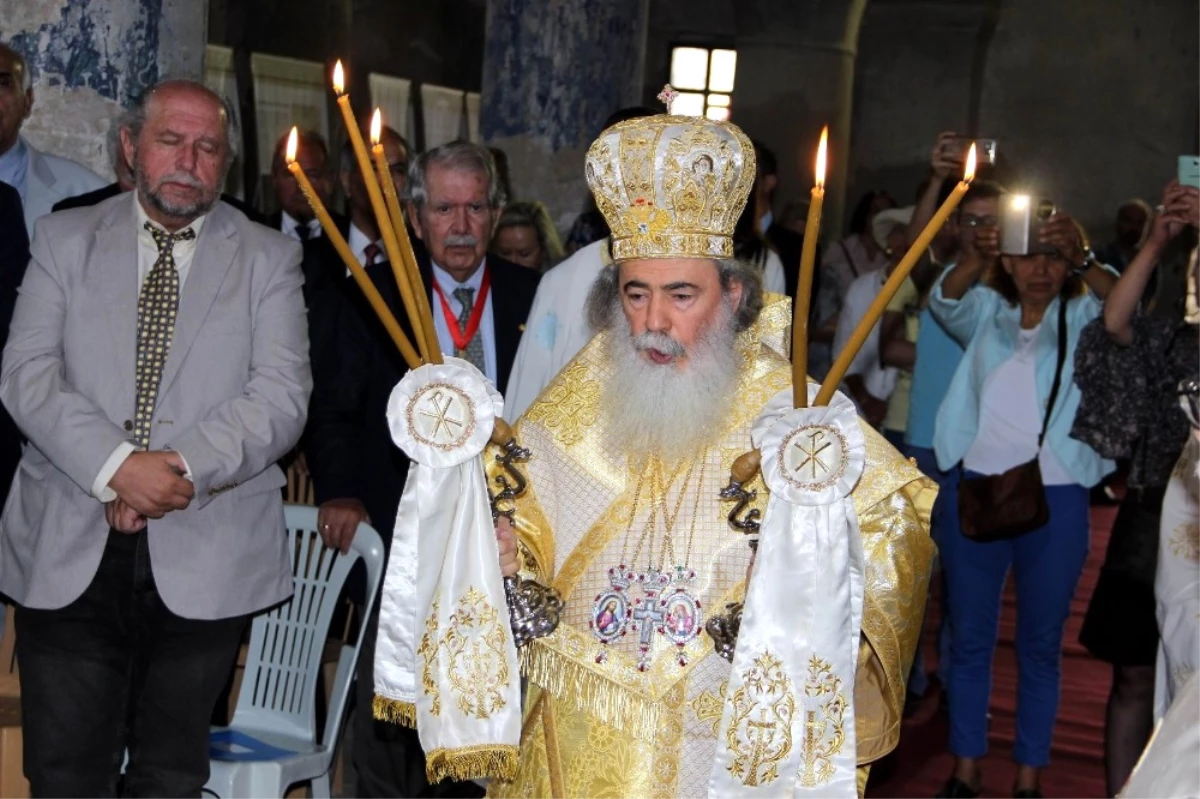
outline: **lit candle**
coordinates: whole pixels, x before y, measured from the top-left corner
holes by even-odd
[[[343,260],[410,368],[416,368],[421,365],[421,360],[390,310],[336,226],[296,160],[298,141],[298,130],[293,126],[286,147],[286,159],[289,171],[296,180],[328,239]]]
[[[335,65],[333,72],[333,86],[347,131],[348,137],[357,160],[379,229],[385,252],[394,269],[397,264],[402,264],[399,244],[387,209],[375,171],[372,167],[362,136],[350,104],[350,98],[344,91],[344,72],[340,59]],[[410,315],[410,322],[415,332],[420,322],[419,318],[412,317],[406,305],[406,310]],[[422,353],[428,360],[435,356],[423,350]],[[438,352],[436,362],[440,362],[440,352]],[[420,342],[423,336],[419,334],[416,339]],[[403,286],[400,287],[403,297]]]
[[[370,131],[372,151],[386,203],[392,228],[397,236],[401,258],[391,264],[404,298],[406,309],[414,325],[414,332],[419,343],[424,342],[422,352],[427,361],[434,363],[442,363],[442,355],[434,325],[429,299],[420,276],[412,246],[400,207],[394,184],[381,142],[382,130],[381,112],[377,107],[372,117]]]
[[[381,142],[382,124],[380,111],[377,107],[372,117],[370,128],[370,138],[372,145],[372,153],[388,211],[389,223],[393,230],[403,229],[404,225],[390,172],[390,168]],[[414,338],[424,360],[431,361],[430,352],[430,343],[425,339],[425,325],[416,323],[421,318],[420,311],[415,299],[415,290],[407,266],[407,260],[402,257],[389,260],[407,314],[413,325]]]
[[[821,133],[815,168],[815,184],[811,192],[811,198],[804,235],[794,310],[792,352],[793,376],[793,401],[796,408],[808,407],[807,359],[808,328],[816,247],[819,235],[826,170],[828,126]]]
[[[814,403],[819,406],[827,405],[835,392],[854,358],[891,300],[929,246],[935,236],[961,201],[975,175],[976,159],[976,148],[972,143],[966,161],[963,180],[958,183],[895,268],[838,356],[822,385]]]

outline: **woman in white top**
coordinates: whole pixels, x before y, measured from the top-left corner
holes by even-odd
[[[1039,459],[1051,520],[1044,526],[1019,537],[985,543],[967,539],[960,533],[958,513],[951,512],[939,551],[953,614],[947,694],[950,719],[949,749],[956,758],[955,771],[939,796],[974,797],[980,790],[979,760],[988,752],[987,718],[1002,591],[1010,567],[1014,572],[1017,594],[1016,644],[1019,673],[1014,758],[1018,765],[1014,797],[1038,797],[1039,770],[1047,765],[1059,698],[1060,660],[1064,626],[1089,545],[1088,489],[1114,466],[1069,434],[1081,394],[1073,381],[1074,352],[1083,326],[1101,312],[1101,303],[1116,277],[1087,253],[1076,224],[1061,214],[1044,226],[1041,241],[1055,252],[1024,256],[1000,256],[995,221],[976,230],[977,252],[968,253],[935,284],[929,304],[934,317],[967,348],[938,414],[934,445],[940,468],[949,469],[961,460],[967,477],[999,474],[1035,458]],[[1044,447],[1038,447],[1057,366],[1060,311],[1066,323],[1066,345],[1059,390],[1049,417]]]
[[[809,352],[809,376],[822,379],[831,365],[833,353],[831,347],[838,321],[838,317],[852,283],[861,276],[886,267],[888,262],[886,254],[872,235],[872,221],[878,212],[895,207],[895,200],[884,191],[870,191],[859,200],[850,219],[850,234],[843,240],[825,248],[816,283],[818,287],[813,303]]]

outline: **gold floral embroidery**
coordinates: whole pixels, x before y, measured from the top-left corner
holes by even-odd
[[[779,658],[766,651],[742,675],[742,686],[737,689],[732,697],[733,719],[726,736],[726,745],[733,758],[727,770],[747,787],[771,783],[779,777],[778,768],[792,749],[791,724],[796,702],[791,681],[784,672]]]
[[[439,613],[439,600],[434,599],[430,613],[426,620],[426,628],[417,651],[417,656],[423,661],[422,674],[422,683],[425,694],[432,696],[431,714],[435,716],[441,715],[440,695],[437,684],[433,676],[433,665],[437,655],[438,646],[435,640],[438,625],[437,621]]]
[[[810,660],[804,693],[806,699],[812,699],[816,702],[804,701],[804,731],[801,786],[812,787],[829,782],[834,775],[835,769],[831,759],[841,751],[845,740],[844,719],[846,700],[842,688],[842,679],[833,672],[833,665],[814,656]]]
[[[698,720],[703,723],[710,723],[713,737],[717,736],[726,698],[728,682],[721,682],[718,695],[706,690],[699,695],[689,704]]]
[[[1177,526],[1174,531],[1169,541],[1169,545],[1173,554],[1177,557],[1195,562],[1200,560],[1200,524],[1189,522]]]
[[[582,440],[585,430],[596,423],[600,404],[600,384],[589,376],[589,371],[585,362],[575,361],[555,380],[523,418],[525,425],[531,422],[539,424],[552,434],[557,442],[564,447],[570,447]]]
[[[449,617],[446,631],[440,642],[433,644],[433,637],[437,631],[438,605],[436,599],[418,653],[424,657],[423,684],[426,693],[434,696],[432,715],[440,715],[440,699],[432,672],[435,665],[443,669],[456,698],[456,705],[464,715],[484,719],[504,708],[503,688],[507,684],[509,672],[504,653],[505,631],[499,622],[497,610],[489,604],[485,595],[471,586],[461,597],[453,614]]]

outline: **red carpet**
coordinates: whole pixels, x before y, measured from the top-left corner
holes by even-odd
[[[1078,642],[1079,630],[1099,572],[1117,508],[1093,508],[1091,546],[1065,632],[1060,710],[1054,736],[1051,765],[1043,771],[1041,788],[1046,797],[1105,797],[1103,762],[1104,711],[1111,680],[1111,666],[1092,658]],[[945,714],[939,711],[940,689],[932,687],[921,706],[906,722],[897,751],[872,771],[867,797],[932,797],[938,792],[952,771],[953,760],[946,750],[948,724]],[[991,705],[990,752],[982,764],[982,797],[1011,797],[1016,768],[1010,757],[1014,736],[1017,672],[1014,646],[1015,600],[1010,579],[1004,598],[999,643],[994,663]],[[936,665],[936,614],[939,607],[935,599],[926,633],[926,668],[932,672]]]

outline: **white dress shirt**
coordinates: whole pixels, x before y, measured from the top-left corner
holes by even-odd
[[[137,266],[138,272],[137,289],[139,297],[143,284],[158,258],[158,248],[154,238],[143,228],[149,219],[141,203],[140,195],[134,197],[135,219],[137,234]],[[119,445],[108,458],[94,481],[91,493],[102,502],[106,503],[116,499],[118,495],[108,486],[111,480],[128,456],[138,449],[138,445],[130,440]],[[179,293],[181,298],[185,288],[186,280],[205,218],[201,215],[188,226],[196,233],[195,238],[174,243],[173,254],[179,278]]]
[[[303,241],[298,233],[297,228],[303,226],[308,227],[308,238],[313,239],[322,236],[322,229],[319,220],[315,217],[306,223],[301,223],[285,211],[281,211],[281,218],[280,229],[282,233],[297,241]]]
[[[477,302],[486,265],[486,259],[483,263],[467,281],[460,283],[451,275],[436,264],[432,264],[433,277],[444,294],[451,311],[456,321],[462,312],[462,306],[454,295],[454,289],[461,287],[469,287],[475,290],[474,298]],[[493,309],[493,291],[489,290],[485,303],[477,334],[482,337],[484,357],[484,373],[494,384],[498,384]],[[455,346],[441,302],[436,291],[431,291],[430,301],[440,348],[443,353],[454,356]]]
[[[365,249],[373,243],[379,248],[379,253],[375,261],[378,262],[386,259],[386,254],[383,250],[381,241],[377,239],[373,241],[355,225],[351,222],[347,239],[348,246],[358,259],[360,264],[365,267],[368,265],[368,257]],[[350,276],[350,271],[347,267],[346,276]]]

